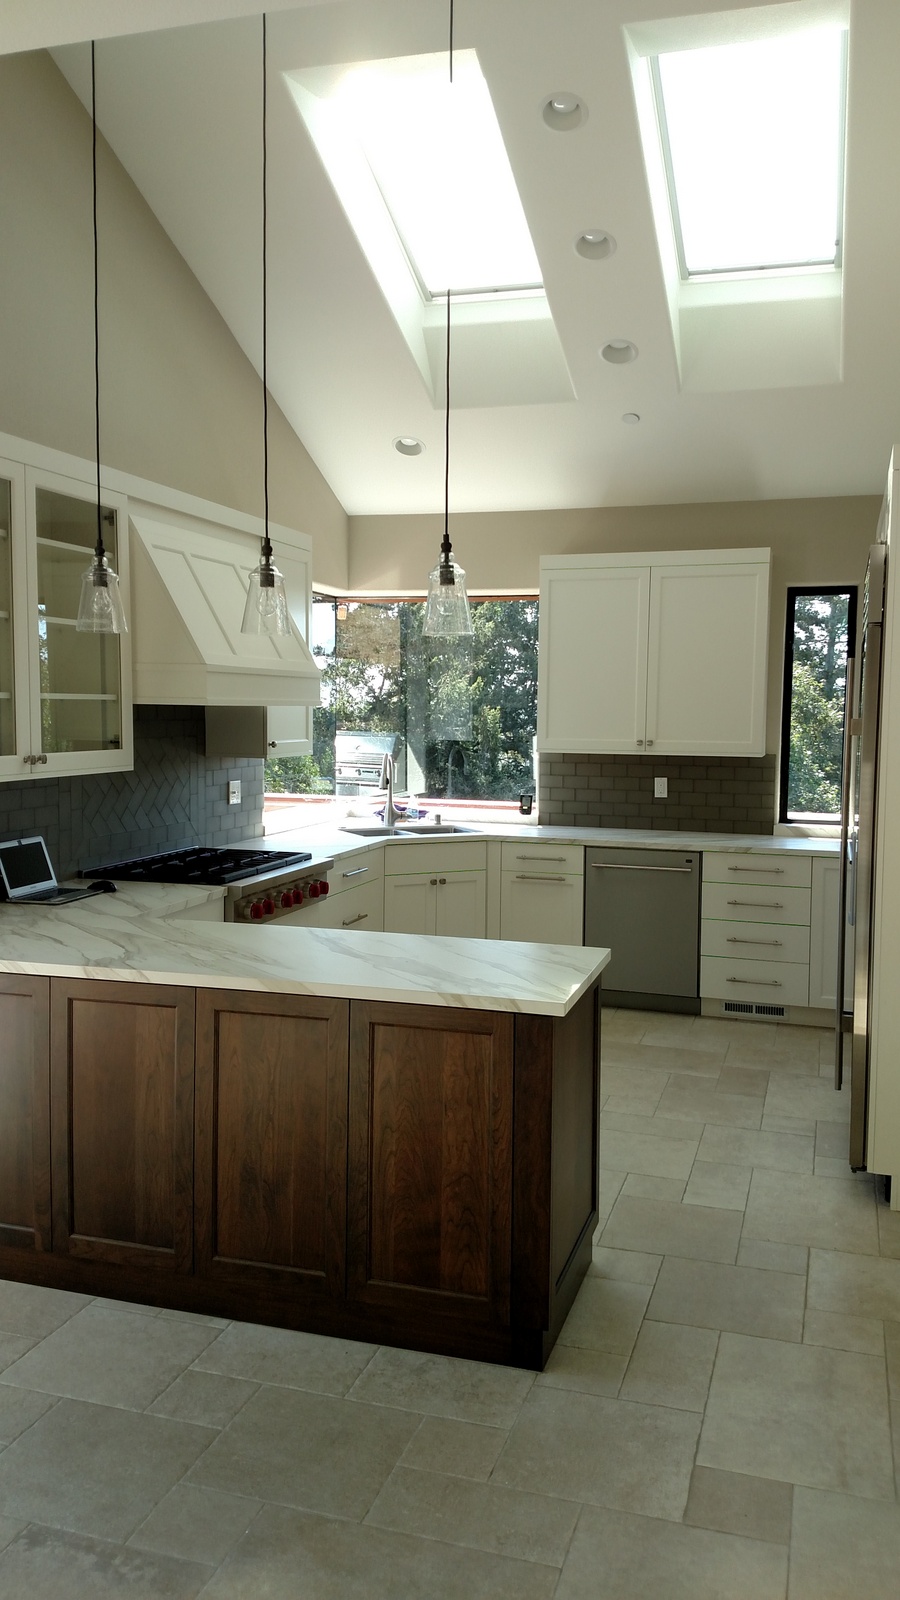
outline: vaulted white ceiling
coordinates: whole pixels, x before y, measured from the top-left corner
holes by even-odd
[[[477,388],[452,416],[453,505],[459,511],[879,493],[891,448],[900,434],[900,311],[896,286],[900,249],[900,190],[891,161],[900,148],[900,7],[895,0],[851,0],[843,316],[831,370],[792,382],[790,370],[756,360],[752,327],[730,361],[711,335],[715,385],[684,381],[680,372],[640,140],[625,28],[679,16],[724,14],[737,31],[751,7],[714,0],[456,0],[456,42],[476,50],[490,88],[542,267],[546,292],[570,380],[546,401],[532,384],[527,403],[478,404]],[[443,415],[386,302],[301,120],[284,75],[327,65],[446,49],[448,0],[330,0],[269,8],[269,374],[271,391],[350,514],[437,510],[443,495]],[[252,0],[72,1],[20,7],[44,33],[12,45],[0,9],[0,40],[7,49],[52,42],[53,12],[63,48],[53,54],[76,90],[87,100],[86,51],[69,40],[96,30],[100,128],[252,361],[260,359],[260,22]],[[569,89],[583,100],[589,115],[575,132],[555,133],[541,115],[550,94]],[[596,227],[610,231],[618,249],[605,261],[585,261],[573,248],[577,236]],[[835,14],[833,0],[768,1],[766,15]],[[610,365],[598,353],[611,338],[632,340],[640,355],[631,365]],[[427,447],[419,458],[400,457],[391,446],[396,435],[417,435]],[[146,12],[154,17],[153,31],[135,32]],[[181,27],[155,25],[176,10]]]

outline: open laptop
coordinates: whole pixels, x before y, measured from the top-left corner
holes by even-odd
[[[0,844],[0,900],[5,899],[13,903],[58,905],[94,896],[100,887],[94,883],[78,888],[60,888],[49,855],[45,841],[41,835],[28,838],[10,840]]]

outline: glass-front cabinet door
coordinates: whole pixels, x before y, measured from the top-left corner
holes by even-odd
[[[0,461],[0,778],[19,777],[24,770],[23,759],[30,747],[27,644],[24,624],[26,576],[24,529],[25,471],[18,463]]]

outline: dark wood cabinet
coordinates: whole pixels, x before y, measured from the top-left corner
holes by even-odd
[[[50,1120],[48,1025],[49,979],[38,977],[0,976],[0,1245],[31,1251],[48,1251],[51,1243]]]
[[[261,996],[238,992],[198,992],[196,1109],[196,1211],[197,1271],[236,1284],[261,1280],[291,1288],[293,1293],[344,1296],[346,1217],[347,1077],[348,1002],[329,999]]]
[[[194,993],[189,988],[59,979],[52,982],[50,1028],[52,1131],[53,1251],[92,1261],[137,1265],[150,1271],[189,1273],[193,1265],[193,1105]]]
[[[350,1064],[349,1293],[353,1301],[412,1318],[455,1318],[507,1326],[509,1319],[510,1290],[513,1102],[513,1018],[506,1014],[359,1001],[352,1008]]]

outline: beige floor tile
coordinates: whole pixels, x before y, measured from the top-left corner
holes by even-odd
[[[816,1156],[813,1169],[816,1176],[841,1178],[850,1174],[851,1169],[847,1158],[820,1157]]]
[[[662,1064],[655,1053],[648,1064],[645,1059],[648,1052],[641,1046],[623,1045],[614,1051],[604,1052],[601,1061],[601,1080],[606,1091],[612,1095],[645,1093],[649,1098],[658,1097],[666,1086],[671,1069]]]
[[[684,1196],[685,1178],[669,1178],[648,1176],[641,1174],[628,1174],[621,1191],[624,1195],[657,1200],[664,1200],[680,1203]]]
[[[881,1320],[869,1317],[834,1313],[808,1308],[804,1323],[803,1342],[810,1344],[880,1356],[884,1351],[884,1325]]]
[[[0,1551],[4,1548],[28,1525],[25,1521],[0,1515]]]
[[[162,1318],[171,1320],[193,1322],[221,1331],[231,1326],[231,1319],[215,1316],[198,1311],[167,1308],[161,1308],[159,1314]]]
[[[534,1380],[534,1374],[516,1369],[392,1348],[383,1346],[351,1392],[354,1400],[506,1428],[512,1425]]]
[[[34,1340],[45,1337],[90,1303],[89,1296],[3,1280],[0,1284],[0,1331]]]
[[[58,1395],[143,1410],[209,1345],[215,1331],[195,1324],[173,1323],[160,1318],[121,1313],[88,1305],[1,1374],[3,1382]]]
[[[802,1173],[812,1173],[814,1142],[812,1136],[714,1126],[706,1126],[698,1151],[698,1158],[704,1161],[725,1162],[747,1167],[757,1167]]]
[[[802,1335],[805,1287],[803,1279],[796,1275],[735,1265],[727,1265],[669,1257],[662,1266],[647,1312],[649,1319],[788,1341],[799,1341]]]
[[[37,1339],[0,1333],[0,1371],[4,1371],[35,1345]]]
[[[194,1425],[114,1407],[63,1399],[0,1454],[0,1503],[9,1515],[106,1540],[126,1539],[210,1443],[209,1431]]]
[[[601,1034],[604,1047],[607,1041],[620,1040],[636,1041],[641,1038],[646,1026],[646,1013],[620,1009],[604,1008],[601,1015]]]
[[[684,1040],[670,1041],[661,1035],[649,1036],[646,1032],[640,1044],[623,1046],[618,1049],[615,1059],[620,1063],[632,1062],[643,1067],[716,1081],[724,1063],[725,1053],[723,1049],[709,1048],[696,1048],[690,1042],[690,1035],[685,1035]]]
[[[774,1544],[618,1512],[585,1507],[556,1591],[556,1600],[648,1600],[655,1596],[662,1600],[784,1600],[787,1571],[787,1550]]]
[[[765,1098],[770,1074],[766,1068],[754,1066],[750,1067],[726,1065],[720,1074],[717,1084],[717,1092],[738,1094],[758,1098]]]
[[[731,1211],[620,1196],[601,1235],[602,1245],[610,1247],[734,1263],[741,1231],[741,1217]]]
[[[817,1158],[833,1158],[842,1159],[845,1163],[848,1161],[849,1139],[848,1127],[844,1121],[829,1121],[819,1120],[816,1125],[816,1136],[815,1153]]]
[[[598,1207],[598,1225],[602,1224],[607,1219],[624,1184],[626,1174],[601,1164],[600,1171],[600,1183]]]
[[[704,1132],[705,1123],[679,1118],[668,1118],[656,1114],[643,1116],[611,1112],[604,1112],[601,1117],[601,1129],[605,1129],[638,1134],[661,1139],[673,1139],[679,1141],[691,1139],[699,1142]]]
[[[413,1436],[420,1420],[412,1413],[299,1390],[264,1386],[252,1397],[223,1432],[216,1436],[191,1472],[190,1483],[339,1517],[362,1518]]]
[[[263,1503],[247,1497],[181,1483],[174,1486],[129,1539],[129,1547],[149,1550],[214,1567],[218,1566],[243,1535]]]
[[[365,1520],[367,1524],[528,1561],[561,1568],[581,1508],[580,1504],[492,1484],[474,1484],[460,1478],[397,1467],[388,1479]]]
[[[601,1105],[603,1110],[611,1115],[629,1115],[652,1116],[659,1102],[662,1090],[632,1090],[622,1089],[609,1092],[605,1090],[605,1081],[601,1075]]]
[[[536,1386],[569,1390],[615,1397],[618,1393],[628,1362],[628,1355],[612,1355],[604,1352],[564,1345],[558,1342],[551,1353],[544,1371],[536,1377]]]
[[[621,1399],[702,1412],[705,1406],[718,1340],[716,1332],[706,1329],[645,1321],[637,1339],[620,1392]]]
[[[814,1487],[834,1488],[873,1498],[893,1497],[894,1484],[885,1392],[884,1362],[874,1357],[812,1346],[722,1333],[697,1456],[697,1464]]]
[[[376,1353],[378,1346],[286,1329],[234,1322],[209,1345],[195,1365],[198,1369],[223,1375],[335,1395],[345,1394]]]
[[[696,1159],[683,1198],[685,1204],[706,1206],[743,1212],[750,1184],[751,1168],[727,1163],[707,1161]]]
[[[694,1413],[542,1387],[533,1390],[496,1465],[492,1481],[516,1488],[680,1521],[685,1506],[701,1417]]]
[[[709,1123],[759,1129],[764,1101],[758,1098],[734,1094],[719,1094],[715,1088],[689,1076],[673,1074],[659,1100],[657,1109],[662,1116],[684,1117]]]
[[[119,1298],[97,1296],[89,1303],[95,1308],[109,1311],[149,1316],[157,1316],[162,1315],[162,1308],[146,1303]]]
[[[884,1256],[896,1259],[900,1258],[900,1212],[892,1211],[884,1201],[879,1201],[877,1208],[880,1253]]]
[[[605,1128],[601,1130],[601,1169],[605,1160],[617,1170],[658,1177],[687,1179],[697,1152],[699,1138],[674,1139],[629,1133]]]
[[[9,1443],[20,1435],[56,1403],[56,1397],[39,1392],[0,1384],[0,1445]]]
[[[627,1357],[634,1345],[651,1293],[649,1285],[585,1276],[559,1337],[560,1344]]]
[[[218,1429],[224,1427],[257,1389],[258,1385],[250,1381],[191,1368],[183,1373],[146,1409],[152,1414],[172,1417]]]
[[[898,1496],[900,1496],[900,1325],[887,1321],[884,1325],[886,1358],[890,1401],[890,1418],[894,1451],[895,1479]]]
[[[439,1600],[550,1600],[559,1577],[559,1569],[378,1528],[266,1506],[211,1581],[202,1600],[298,1600]]]
[[[808,1304],[818,1310],[900,1321],[900,1263],[891,1259],[862,1257],[834,1250],[815,1249],[811,1252],[809,1272]]]
[[[697,1016],[694,1020],[693,1033],[696,1039],[704,1038],[717,1041],[726,1048],[746,1040],[758,1055],[764,1049],[774,1048],[777,1040],[777,1024],[758,1021],[748,1021],[732,1018],[722,1018]]]
[[[612,1249],[599,1245],[594,1247],[590,1273],[617,1280],[649,1284],[655,1283],[663,1256],[630,1250]]]
[[[754,1169],[744,1221],[744,1237],[810,1246],[828,1250],[878,1254],[878,1239],[875,1203],[870,1184],[850,1175],[845,1178],[819,1177]]]
[[[773,1074],[770,1081],[765,1104],[766,1113],[812,1120],[842,1121],[849,1119],[849,1087],[838,1093],[827,1080],[815,1076],[779,1075]]]
[[[796,1116],[788,1116],[764,1111],[761,1125],[761,1132],[767,1132],[788,1134],[815,1139],[816,1123],[813,1119]]]
[[[129,1600],[195,1600],[211,1576],[212,1568],[139,1550],[127,1549],[95,1539],[44,1527],[30,1526],[0,1554],[0,1600],[23,1600],[24,1595],[38,1600],[121,1600],[126,1594]]]
[[[694,1469],[684,1520],[688,1524],[785,1545],[790,1541],[793,1488],[792,1484],[699,1466]]]
[[[438,1417],[424,1417],[401,1457],[401,1463],[408,1467],[481,1481],[488,1480],[507,1436],[507,1430]]]
[[[765,1051],[754,1051],[745,1045],[737,1043],[729,1048],[726,1058],[726,1067],[738,1069],[758,1066],[769,1070],[774,1077],[815,1079],[819,1077],[820,1059],[817,1049],[791,1048],[777,1046]]]
[[[863,1499],[854,1494],[838,1494],[799,1488],[795,1491],[791,1551],[790,1600],[897,1600],[900,1565],[900,1509],[896,1504]]]
[[[809,1252],[806,1247],[746,1238],[742,1238],[738,1251],[737,1264],[743,1267],[752,1267],[780,1272],[787,1272],[805,1277],[808,1268]]]

